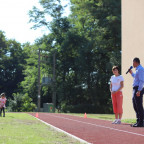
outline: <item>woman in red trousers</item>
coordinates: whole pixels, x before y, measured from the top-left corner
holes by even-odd
[[[113,109],[115,116],[115,120],[111,123],[114,124],[121,124],[121,121],[123,110],[122,108],[123,100],[122,88],[124,87],[124,79],[122,75],[120,75],[120,71],[118,66],[114,66],[112,69],[112,71],[114,75],[112,77],[111,75],[110,83],[111,81],[110,86],[111,97],[112,99]]]

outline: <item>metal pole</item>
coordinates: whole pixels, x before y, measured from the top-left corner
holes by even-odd
[[[53,58],[53,95],[52,99],[54,106],[54,111],[55,113],[56,103],[56,91],[55,78],[55,68],[56,58],[55,53],[54,51]]]
[[[40,97],[41,99],[40,92],[41,87],[40,82],[40,49],[39,47],[38,58],[38,112],[40,112]]]

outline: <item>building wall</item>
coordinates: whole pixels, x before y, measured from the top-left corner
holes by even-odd
[[[124,97],[123,102],[124,100],[123,107],[124,112],[123,115],[123,119],[136,118],[135,113],[133,109],[132,102],[132,85],[133,79],[130,74],[125,74],[128,69],[132,64],[132,61],[134,57],[139,57],[142,65],[144,66],[144,0],[122,0],[122,74],[124,77],[125,83],[124,81],[124,86],[123,93]],[[132,70],[135,71],[135,69]]]

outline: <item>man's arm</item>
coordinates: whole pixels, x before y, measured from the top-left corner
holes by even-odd
[[[135,72],[134,74],[132,70],[129,71],[129,72],[134,79],[135,77]]]
[[[144,83],[144,81],[140,81],[139,83],[138,90],[136,94],[138,96],[140,96],[140,93],[143,87]]]
[[[141,91],[143,87],[144,83],[144,70],[142,69],[141,68],[138,72],[139,84],[138,92],[139,91]]]
[[[138,74],[139,81],[138,90],[136,94],[138,96],[140,96],[140,93],[143,88],[144,82],[144,70],[143,69],[139,69]]]

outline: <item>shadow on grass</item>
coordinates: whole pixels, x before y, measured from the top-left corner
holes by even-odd
[[[6,116],[10,118],[14,118],[16,117],[10,116]]]

